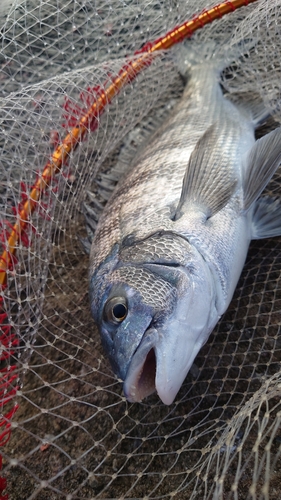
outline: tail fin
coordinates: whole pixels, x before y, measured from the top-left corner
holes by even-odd
[[[247,41],[249,42],[243,44],[243,48],[238,44],[233,44],[225,43],[225,45],[221,45],[214,41],[210,40],[207,43],[201,44],[196,40],[187,40],[175,48],[175,60],[179,71],[183,77],[187,76],[191,68],[197,65],[207,65],[219,73],[221,73],[224,69],[233,64],[242,56],[244,52],[248,52],[256,43],[252,40]]]
[[[211,40],[207,43],[203,44],[198,44],[196,40],[190,40],[180,45],[175,52],[175,60],[179,71],[183,77],[187,79],[191,71],[197,67],[203,66],[217,75],[217,79],[220,80],[220,75],[227,67],[233,67],[233,64],[237,64],[243,53],[252,49],[255,44],[252,40],[247,41],[243,44],[243,48],[240,44],[226,44],[226,46],[221,46],[216,42]],[[227,94],[226,97],[233,102],[236,106],[240,108],[242,114],[247,115],[252,122],[254,127],[256,128],[265,122],[269,118],[270,114],[259,94],[254,94],[250,92],[245,93],[237,91],[235,94]],[[220,82],[224,86],[223,81]]]

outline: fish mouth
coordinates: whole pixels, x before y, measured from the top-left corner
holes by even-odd
[[[156,391],[159,397],[164,404],[168,405],[172,404],[194,360],[204,341],[200,337],[197,330],[188,336],[186,336],[186,323],[177,322],[171,326],[170,331],[172,339],[167,335],[168,331],[160,327],[159,331],[153,328],[149,328],[144,335],[130,362],[124,383],[123,388],[126,399],[130,402],[139,402]],[[178,335],[174,335],[177,331]]]
[[[152,394],[156,391],[157,354],[156,353],[155,346],[158,339],[158,332],[154,328],[150,328],[146,332],[131,361],[124,383],[124,392],[126,399],[130,402],[139,402],[144,398]]]

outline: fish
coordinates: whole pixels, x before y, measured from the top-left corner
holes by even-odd
[[[100,332],[101,340],[114,372],[123,382],[123,390],[128,402],[139,402],[156,391],[164,405],[172,404],[200,349],[205,344],[231,300],[245,262],[251,240],[281,235],[281,205],[279,199],[261,194],[281,162],[281,126],[256,141],[255,130],[266,114],[238,96],[235,102],[223,93],[220,83],[221,64],[211,57],[199,59],[188,57],[185,66],[186,86],[180,100],[169,115],[135,155],[127,175],[120,180],[99,218],[91,246],[89,270],[89,289],[91,312]]]

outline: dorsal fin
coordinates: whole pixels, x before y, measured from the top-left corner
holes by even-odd
[[[200,206],[208,218],[222,209],[227,203],[235,190],[237,184],[237,180],[233,172],[229,167],[226,156],[223,152],[223,144],[225,140],[220,133],[218,129],[217,122],[209,127],[197,143],[190,157],[183,180],[183,185],[180,199],[174,219],[179,219],[182,213],[184,205],[190,205],[195,204]]]

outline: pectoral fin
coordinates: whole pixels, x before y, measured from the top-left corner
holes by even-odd
[[[183,212],[188,210],[189,205],[197,204],[206,214],[206,218],[210,217],[222,209],[228,202],[235,190],[237,181],[233,172],[229,168],[228,159],[223,152],[224,138],[219,131],[216,123],[207,129],[207,130],[197,143],[190,157],[183,181],[183,185],[180,200],[174,217],[174,221],[180,218]]]
[[[252,147],[245,160],[245,174],[243,182],[244,190],[244,210],[247,211],[257,199],[260,195],[277,169],[281,162],[281,126],[273,131],[256,141],[255,145]]]

